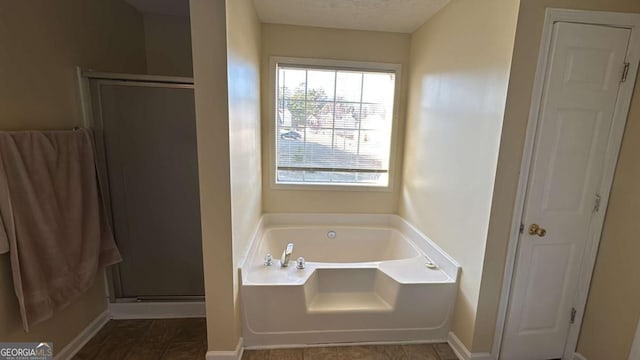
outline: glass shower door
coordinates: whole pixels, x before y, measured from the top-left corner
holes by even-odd
[[[201,298],[204,294],[198,178],[194,93],[192,84],[186,84],[98,79],[90,79],[98,157],[103,159],[102,173],[103,187],[108,199],[116,241],[124,259],[117,267],[113,277],[115,297],[141,300]]]

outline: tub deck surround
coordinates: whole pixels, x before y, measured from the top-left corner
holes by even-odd
[[[259,231],[240,267],[245,346],[253,347],[352,342],[442,341],[446,339],[457,288],[459,265],[426,237],[401,218],[393,215],[297,214],[268,214],[263,217],[263,228]],[[288,243],[295,244],[289,267],[281,267],[279,258]],[[295,259],[300,256],[306,259],[305,269],[296,268]],[[264,266],[264,256],[271,253],[274,259],[273,266]],[[329,230],[336,233],[335,239],[328,236]]]

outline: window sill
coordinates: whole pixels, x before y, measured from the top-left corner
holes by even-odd
[[[319,183],[315,184],[297,183],[288,183],[284,184],[280,183],[272,183],[270,188],[274,190],[295,191],[331,191],[354,192],[392,192],[393,188],[391,185],[383,186],[362,185],[350,184],[335,184]]]

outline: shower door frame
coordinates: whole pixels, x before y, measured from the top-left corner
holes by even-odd
[[[105,84],[109,85],[155,87],[183,89],[194,89],[194,78],[156,75],[112,73],[97,72],[77,67],[76,72],[79,89],[83,126],[94,130],[96,149],[96,160],[99,177],[102,181],[100,185],[105,198],[104,200],[109,222],[113,229],[113,214],[111,205],[110,188],[103,182],[108,181],[105,148],[102,133],[104,125],[100,109],[94,110],[90,80],[96,80],[98,85]],[[116,265],[105,269],[105,290],[110,303],[127,303],[145,301],[204,301],[204,296],[158,296],[124,297],[122,288],[120,267]],[[101,105],[98,99],[98,106]]]

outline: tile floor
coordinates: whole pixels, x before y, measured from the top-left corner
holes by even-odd
[[[205,319],[190,319],[125,320],[111,320],[77,353],[74,359],[81,360],[89,359],[146,360],[169,360],[204,359],[206,352],[206,326]],[[242,360],[438,360],[457,360],[456,356],[447,344],[413,344],[409,345],[377,345],[355,346],[318,347],[291,349],[245,350]]]
[[[195,318],[193,319],[126,320],[111,320],[77,353],[74,359],[123,360],[169,360],[204,359],[207,348],[205,318]]]

